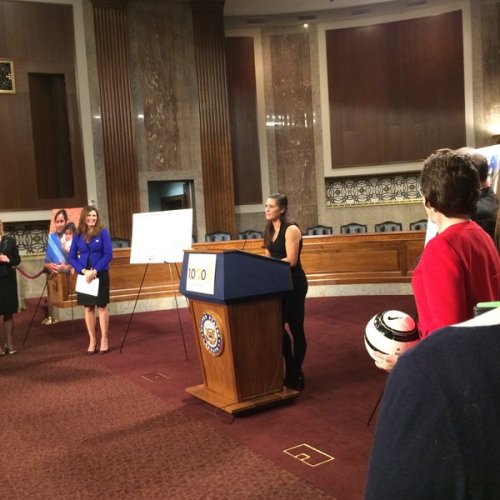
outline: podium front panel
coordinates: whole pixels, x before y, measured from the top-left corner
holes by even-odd
[[[195,300],[190,302],[191,310],[203,374],[203,381],[207,390],[213,392],[214,396],[226,400],[231,404],[281,390],[283,381],[282,354],[282,309],[281,298],[274,297],[266,299],[240,303],[229,306]]]

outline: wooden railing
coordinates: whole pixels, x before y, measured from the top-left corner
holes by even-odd
[[[424,247],[425,232],[411,231],[409,232],[375,233],[345,235],[305,236],[303,246],[301,262],[308,278],[310,286],[344,284],[410,283],[413,268]],[[111,300],[114,302],[168,297],[178,293],[179,278],[181,271],[181,264],[130,264],[130,249],[114,249],[110,270],[111,290]],[[236,240],[220,242],[194,243],[192,248],[197,251],[225,250],[236,249],[264,255],[263,239],[254,240]],[[68,307],[75,303],[74,284],[75,276],[61,276],[51,282],[51,301],[53,306]]]

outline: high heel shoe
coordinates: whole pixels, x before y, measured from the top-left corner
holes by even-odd
[[[5,350],[4,355],[6,354],[13,355],[17,353],[17,349],[13,348],[15,347],[9,347],[6,343],[5,346]],[[0,355],[2,355],[1,353]]]
[[[305,378],[303,372],[301,372],[298,378],[298,390],[303,391],[305,387]]]
[[[106,350],[99,350],[99,354],[102,355],[106,354],[107,352],[108,354],[109,349],[104,349]]]
[[[98,352],[98,348],[96,344],[95,343],[94,349],[88,349],[86,352],[87,355],[93,355],[97,353]]]
[[[284,379],[283,385],[291,389],[295,390],[299,390],[299,377],[293,373],[287,373]]]

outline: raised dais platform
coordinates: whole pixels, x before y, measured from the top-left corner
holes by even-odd
[[[402,231],[404,232],[336,235],[304,236],[302,263],[310,285],[310,294],[314,293],[314,287],[342,285],[381,284],[409,284],[414,267],[424,247],[425,233],[418,231]],[[130,264],[130,248],[115,248],[113,252],[113,258],[110,269],[111,293],[112,306],[119,309],[121,303],[149,302],[152,306],[148,310],[161,307],[167,302],[172,302],[179,294],[179,280],[182,264]],[[74,307],[76,303],[76,296],[74,292],[75,276],[60,275],[49,281],[51,304],[52,308],[64,310]],[[221,251],[234,249],[264,255],[263,239],[193,243],[193,251]],[[139,306],[137,310],[145,310]],[[119,312],[126,312],[122,308]]]

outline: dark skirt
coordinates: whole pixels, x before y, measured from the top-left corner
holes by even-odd
[[[98,274],[99,282],[99,286],[98,295],[94,296],[86,294],[81,293],[77,293],[77,304],[85,306],[104,306],[110,302],[110,288],[109,271],[103,271]]]
[[[19,307],[18,298],[16,269],[6,266],[2,271],[0,278],[0,315],[10,315],[18,312]]]

